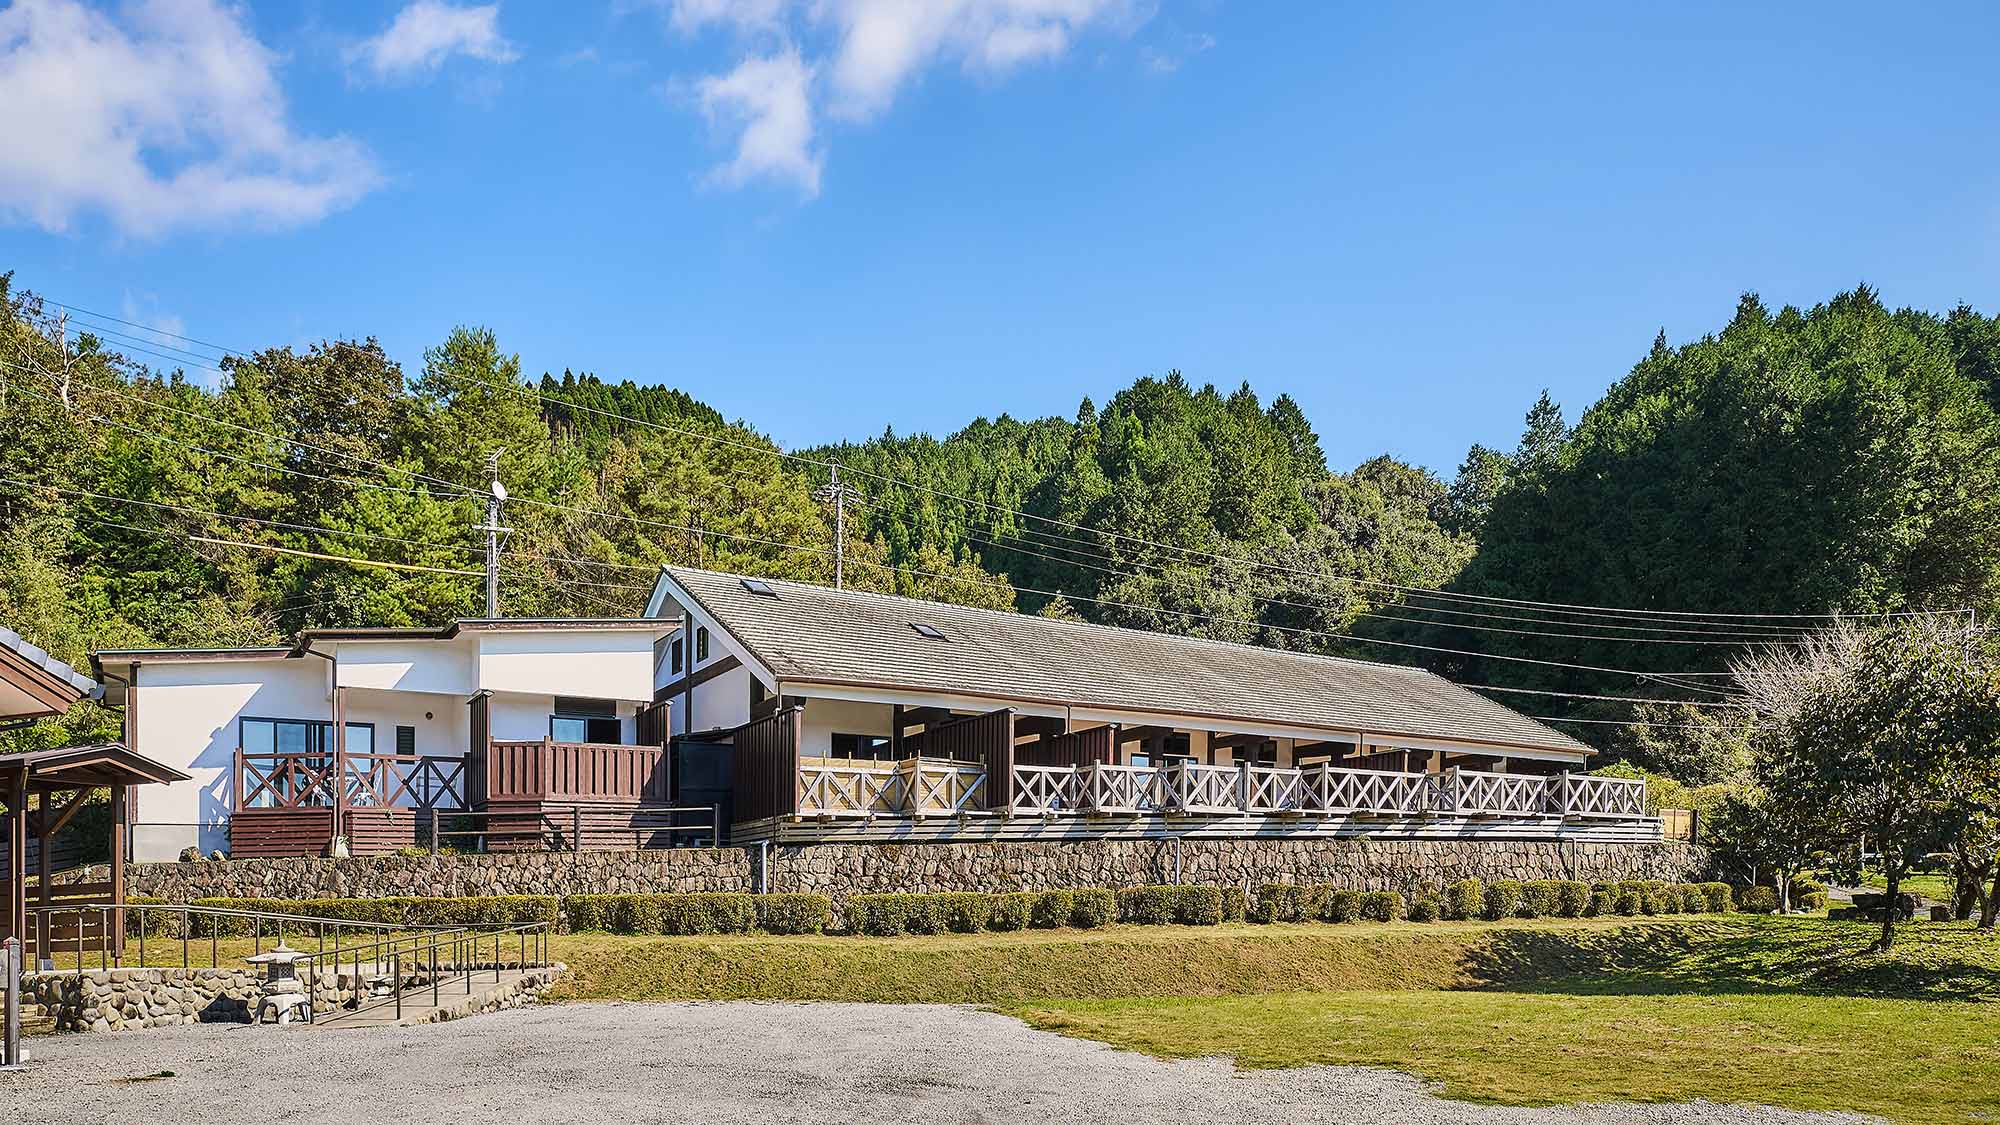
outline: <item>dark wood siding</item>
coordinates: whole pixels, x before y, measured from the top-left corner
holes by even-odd
[[[798,803],[798,757],[803,709],[794,706],[743,726],[733,735],[732,773],[735,787],[734,816],[737,821],[751,821],[796,814]]]
[[[1015,711],[1010,708],[950,722],[903,738],[901,752],[904,757],[946,758],[983,764],[986,771],[986,808],[1005,809],[1011,807],[1013,771],[1015,756]]]
[[[1108,764],[1115,761],[1119,727],[1114,725],[1098,727],[1044,739],[1014,747],[1015,762],[1024,765],[1063,767],[1085,766],[1097,761]]]

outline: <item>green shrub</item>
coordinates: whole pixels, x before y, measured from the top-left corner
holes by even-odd
[[[1674,890],[1679,896],[1681,914],[1703,914],[1706,909],[1706,895],[1699,884],[1684,883],[1675,885]]]
[[[1359,921],[1362,915],[1362,895],[1357,891],[1342,889],[1331,892],[1325,916],[1325,920],[1336,923],[1351,923]]]
[[[1064,890],[1039,892],[1036,897],[1030,911],[1029,925],[1035,928],[1046,929],[1060,928],[1067,925],[1074,909],[1074,893]]]
[[[1383,922],[1401,921],[1405,916],[1405,902],[1402,895],[1395,891],[1376,891],[1362,895],[1361,908],[1362,917],[1370,921]]]
[[[1320,883],[1300,886],[1298,890],[1298,921],[1334,920],[1332,916],[1332,901],[1337,890],[1330,884]]]
[[[997,895],[991,904],[988,920],[988,928],[997,932],[1019,931],[1026,927],[1029,915],[1036,896],[1031,893],[1014,892]]]
[[[1429,923],[1438,920],[1440,916],[1440,905],[1438,899],[1431,893],[1420,893],[1411,900],[1408,907],[1408,920],[1415,922]]]
[[[847,931],[852,934],[867,936],[895,936],[910,932],[910,915],[912,906],[921,896],[902,894],[871,894],[850,896],[845,905],[844,913]]]
[[[759,895],[756,900],[756,925],[763,932],[780,935],[822,934],[832,922],[832,902],[824,895],[797,893]]]
[[[1824,910],[1828,902],[1828,894],[1826,885],[1806,879],[1794,879],[1791,886],[1791,900],[1795,909],[1811,911]]]
[[[1568,918],[1580,917],[1584,915],[1591,901],[1592,895],[1592,888],[1584,882],[1572,880],[1555,881],[1555,898],[1553,915]]]
[[[990,895],[977,893],[954,892],[924,896],[930,900],[937,922],[936,932],[977,933],[987,929],[992,904]]]
[[[431,925],[518,924],[557,920],[559,903],[554,896],[482,896],[448,897],[405,896],[368,899],[287,899],[210,897],[193,900],[189,905],[224,909],[286,914],[327,920],[367,923],[404,927]],[[249,936],[258,927],[254,922],[240,918],[194,915],[187,922],[193,936]],[[284,923],[288,933],[298,932],[311,923]],[[179,927],[180,921],[166,922],[163,916],[157,925]],[[275,925],[265,922],[263,932],[271,932]]]
[[[1142,886],[1123,889],[1117,893],[1119,918],[1124,922],[1143,925],[1170,925],[1175,919],[1178,888],[1171,886]]]
[[[1725,882],[1708,882],[1698,885],[1704,894],[1706,911],[1710,913],[1726,913],[1730,911],[1733,899],[1732,888]]]
[[[1615,887],[1604,884],[1598,884],[1591,889],[1589,901],[1585,911],[1586,917],[1603,917],[1618,914],[1618,892]]]
[[[1220,889],[1212,886],[1189,886],[1177,888],[1175,922],[1184,925],[1217,925],[1223,921],[1223,897]]]
[[[1072,926],[1083,929],[1100,928],[1110,924],[1117,916],[1117,899],[1112,891],[1101,889],[1087,889],[1075,892],[1074,904],[1070,920]]]
[[[1643,890],[1638,884],[1627,882],[1618,884],[1613,889],[1615,896],[1614,912],[1623,916],[1635,916],[1641,913],[1643,902]]]
[[[1267,883],[1256,886],[1249,910],[1250,921],[1265,923],[1296,922],[1305,920],[1302,911],[1302,890],[1294,884]]]
[[[1230,922],[1245,922],[1248,910],[1248,895],[1242,886],[1229,886],[1221,889],[1224,920]]]
[[[1482,917],[1491,921],[1503,920],[1516,916],[1520,909],[1522,889],[1521,883],[1515,880],[1496,880],[1484,888]]]
[[[1478,917],[1483,910],[1484,888],[1478,879],[1464,879],[1453,882],[1446,887],[1442,904],[1442,916],[1448,920],[1466,920]]]
[[[1641,881],[1639,885],[1641,897],[1641,909],[1643,913],[1650,916],[1674,914],[1679,913],[1680,905],[1679,897],[1668,884],[1658,881]]]
[[[1521,900],[1517,913],[1522,918],[1534,918],[1555,916],[1557,911],[1556,896],[1556,882],[1552,880],[1536,880],[1522,883]]]
[[[567,928],[572,932],[604,932],[610,929],[608,913],[608,896],[596,895],[572,895],[563,900],[563,907]]]
[[[1775,912],[1779,905],[1777,892],[1774,888],[1761,886],[1752,886],[1738,889],[1735,894],[1736,909],[1742,912],[1760,914],[1770,914]]]

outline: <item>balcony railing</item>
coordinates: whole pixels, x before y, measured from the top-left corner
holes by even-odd
[[[985,808],[986,769],[979,764],[938,759],[912,758],[897,762],[833,759],[800,759],[798,811],[810,814],[916,816],[956,814]]]
[[[1218,815],[1512,816],[1575,819],[1636,820],[1646,817],[1643,782],[1563,773],[1549,776],[1497,774],[1454,769],[1435,774],[1342,769],[1326,765],[1297,769],[1244,765],[1225,767],[1178,764],[1161,768],[1097,764],[1072,767],[1020,766],[1014,767],[1012,813],[1054,815],[1083,813],[1130,814],[1161,812]]]

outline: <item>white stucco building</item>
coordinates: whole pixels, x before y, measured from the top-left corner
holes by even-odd
[[[205,852],[232,851],[231,817],[239,806],[258,810],[296,798],[301,786],[287,780],[260,789],[259,780],[280,764],[316,768],[342,749],[349,760],[412,780],[411,758],[461,764],[454,794],[425,794],[444,807],[466,808],[466,785],[481,783],[485,751],[495,742],[585,744],[603,747],[661,741],[656,733],[641,730],[641,712],[653,698],[655,653],[668,627],[660,621],[468,619],[435,629],[335,629],[307,631],[290,647],[101,651],[92,660],[110,703],[125,705],[132,748],[190,775],[189,781],[139,791],[132,822],[132,854],[139,861],[173,860],[190,845]],[[367,782],[348,782],[350,799],[387,806],[399,803],[397,793],[366,794]],[[443,768],[424,775],[431,788],[450,773]],[[336,723],[344,730],[344,747],[337,746]]]

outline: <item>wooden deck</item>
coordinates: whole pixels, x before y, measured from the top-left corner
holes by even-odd
[[[660,746],[556,742],[545,740],[495,740],[463,757],[362,754],[337,756],[330,754],[237,754],[229,834],[231,855],[245,858],[325,855],[336,835],[345,836],[350,855],[377,855],[429,843],[434,816],[456,845],[505,850],[662,847],[691,832],[713,830],[672,815],[666,751]]]

